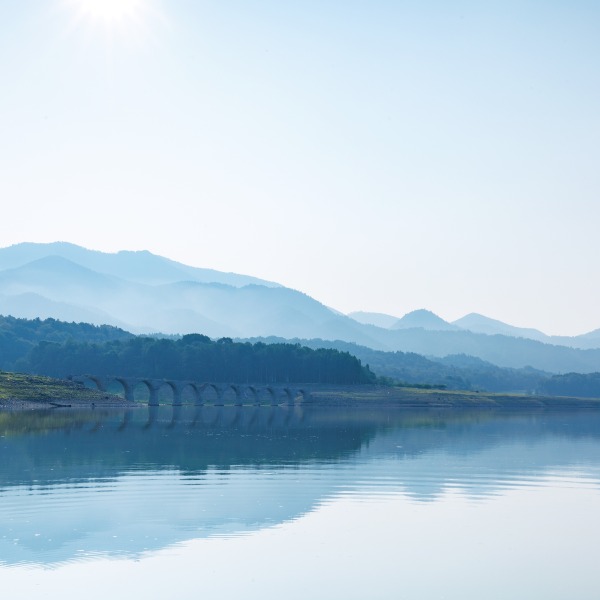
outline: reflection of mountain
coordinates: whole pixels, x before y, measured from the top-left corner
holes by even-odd
[[[323,409],[311,407],[293,413],[285,409],[185,409],[178,415],[165,407],[150,415],[144,408],[127,413],[48,412],[37,415],[1,414],[0,447],[3,458],[0,469],[0,557],[7,562],[54,562],[73,559],[82,548],[94,553],[137,554],[191,538],[253,530],[297,518],[341,493],[405,492],[418,501],[433,500],[450,486],[479,497],[499,493],[506,487],[526,484],[549,473],[575,467],[580,471],[600,463],[600,414],[455,412],[451,413]]]
[[[0,535],[0,562],[57,562],[74,558],[82,547],[111,554],[136,554],[195,537],[256,529],[293,519],[311,510],[322,497],[332,494],[334,482],[307,479],[299,474],[299,465],[338,464],[359,450],[375,432],[375,425],[363,425],[355,418],[332,420],[327,413],[312,417],[284,409],[191,409],[174,422],[171,409],[149,412],[143,409],[117,413],[84,412],[80,413],[0,414],[0,447],[3,458],[0,469],[0,530],[11,535]]]

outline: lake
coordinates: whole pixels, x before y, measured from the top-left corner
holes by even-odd
[[[0,577],[3,593],[12,598],[211,598],[476,599],[597,599],[600,580],[597,558],[600,547],[600,411],[462,411],[350,408],[301,405],[285,407],[161,407],[114,411],[53,411],[0,413]]]

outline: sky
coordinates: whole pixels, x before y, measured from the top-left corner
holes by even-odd
[[[451,321],[473,311],[519,326],[535,327],[549,334],[577,335],[600,327],[600,68],[600,2],[577,0],[564,1],[306,0],[302,2],[170,0],[0,0],[0,247],[22,242],[67,241],[100,251],[147,250],[190,265],[257,276],[297,289],[340,311],[374,311],[398,316],[424,307]]]

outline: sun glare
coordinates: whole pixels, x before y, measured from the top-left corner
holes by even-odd
[[[117,38],[124,40],[129,44],[143,46],[153,39],[157,28],[165,25],[166,21],[165,16],[161,8],[161,0],[58,0],[63,9],[71,15],[69,19],[68,28],[70,32],[78,31],[90,39],[103,31],[111,42]]]
[[[143,6],[143,0],[77,0],[72,4],[76,4],[83,16],[108,23],[115,22],[119,22],[130,19],[136,19]]]

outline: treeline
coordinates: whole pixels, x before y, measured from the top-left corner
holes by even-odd
[[[398,351],[390,352],[375,350],[349,342],[314,339],[310,340],[292,340],[308,347],[326,347],[348,352],[370,366],[377,376],[410,385],[437,387],[453,390],[463,390],[497,392],[515,392],[534,393],[550,374],[530,368],[517,369],[500,367],[475,357],[463,355],[454,355],[443,358],[427,358],[416,353]],[[268,343],[281,343],[281,338],[272,337],[259,339]],[[258,337],[250,341],[259,341]]]
[[[552,376],[543,382],[540,387],[541,392],[548,395],[585,397],[600,398],[600,372],[587,374],[573,373]]]
[[[17,368],[22,371],[62,378],[72,375],[86,374],[220,382],[277,383],[298,382],[309,383],[354,384],[375,382],[376,376],[355,357],[348,353],[330,349],[312,349],[296,344],[239,343],[227,338],[213,341],[205,335],[191,334],[176,340],[141,337],[98,344],[77,342],[70,340],[64,343],[43,342],[33,348],[27,357],[17,362]]]
[[[267,338],[233,343],[227,338],[214,343],[208,337],[196,334],[178,339],[139,338],[119,328],[81,323],[67,323],[52,319],[22,319],[0,316],[0,370],[19,371],[63,377],[70,374],[89,373],[222,381],[283,382],[287,381],[335,383],[357,383],[374,380],[375,376],[370,369],[382,380],[457,390],[475,390],[495,392],[520,392],[567,396],[600,397],[600,377],[599,373],[555,375],[529,368],[518,369],[502,368],[472,356],[456,355],[439,358],[426,357],[413,353],[379,351],[347,342],[319,340],[286,340],[279,338]]]
[[[26,319],[0,315],[0,369],[7,371],[15,370],[15,362],[24,357],[39,343],[43,341],[62,343],[70,339],[82,342],[99,343],[114,340],[123,340],[133,338],[133,334],[116,327],[105,325],[97,326],[86,323],[68,323],[49,318],[44,320],[38,319]]]

